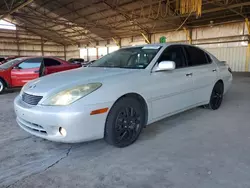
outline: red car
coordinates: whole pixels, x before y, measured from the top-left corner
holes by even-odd
[[[21,87],[29,81],[45,75],[63,71],[78,68],[82,66],[78,64],[72,64],[66,61],[62,60],[58,58],[50,57],[20,57],[22,58],[17,58],[9,61],[4,64],[0,65],[0,93],[2,93],[3,92],[5,88],[10,88]]]

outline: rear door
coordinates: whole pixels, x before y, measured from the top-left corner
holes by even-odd
[[[195,103],[205,103],[209,101],[212,90],[213,87],[217,79],[217,67],[208,54],[202,50],[196,47],[190,46],[185,46],[185,49],[188,62],[188,66],[192,69],[194,84],[194,96]]]
[[[33,80],[39,77],[39,70],[42,62],[42,58],[33,58],[31,59],[27,59],[20,63],[11,70],[11,74],[12,86],[15,87],[20,87],[27,83],[28,81]]]
[[[44,65],[46,69],[45,75],[50,74],[58,72],[65,70],[66,70],[66,66],[60,62],[54,59],[50,58],[44,58],[43,63],[44,61]]]

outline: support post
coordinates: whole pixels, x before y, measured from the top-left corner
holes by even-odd
[[[18,32],[18,28],[16,28],[16,39],[17,49],[17,53],[19,57],[20,55],[20,50],[19,39]]]
[[[186,39],[187,39],[189,44],[192,44],[192,29],[188,30],[184,27],[185,28],[183,28],[186,34]]]
[[[245,70],[247,72],[249,72],[249,68],[250,54],[250,40],[249,42],[250,38],[250,34],[249,36],[250,32],[250,24],[248,18],[245,19],[245,25],[246,23],[248,34],[247,32],[248,38],[248,45],[246,55]]]
[[[41,51],[43,57],[44,55],[44,44],[43,37],[41,37]]]
[[[151,43],[151,39],[147,38],[150,36],[148,33],[149,36],[147,37],[142,31],[141,34],[145,40],[147,44],[150,44]],[[150,37],[150,38],[151,38],[152,37]]]
[[[89,58],[89,51],[87,46],[86,50],[87,48],[87,61],[91,60]]]
[[[64,56],[65,62],[67,57],[66,54],[66,46],[64,44]]]
[[[98,48],[96,45],[96,58],[99,59],[99,55]]]
[[[120,49],[121,47],[121,39],[116,40],[115,38],[112,38],[114,42],[115,42],[117,46],[119,46]]]

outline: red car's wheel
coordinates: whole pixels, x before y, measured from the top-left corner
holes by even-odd
[[[0,79],[0,94],[2,94],[5,88],[5,82],[4,84],[3,80]]]

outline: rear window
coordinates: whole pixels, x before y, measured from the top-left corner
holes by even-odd
[[[62,64],[58,61],[54,59],[48,58],[44,58],[44,63],[45,67],[54,66],[58,66]]]
[[[202,50],[198,48],[191,46],[185,46],[185,49],[187,54],[188,66],[196,66],[201,65],[208,64],[208,59],[207,61],[206,53]],[[211,58],[210,59],[211,61]]]

